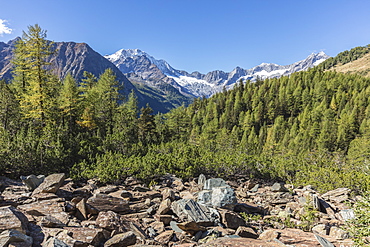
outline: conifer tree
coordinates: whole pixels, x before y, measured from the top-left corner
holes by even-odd
[[[28,27],[28,32],[23,32],[23,36],[17,43],[14,52],[14,57],[13,61],[14,67],[13,71],[14,75],[14,86],[17,92],[24,117],[31,119],[36,123],[44,125],[46,120],[50,120],[55,101],[56,84],[55,85],[56,80],[49,71],[45,69],[45,66],[50,64],[46,60],[49,56],[53,54],[52,47],[52,42],[46,41],[46,31],[42,29],[37,23],[36,25]]]
[[[77,84],[73,77],[72,77],[70,73],[69,72],[65,78],[64,77],[62,88],[61,88],[58,101],[62,116],[62,120],[63,122],[67,121],[69,128],[67,129],[71,130],[73,129],[76,123],[77,118],[79,111],[79,93]]]

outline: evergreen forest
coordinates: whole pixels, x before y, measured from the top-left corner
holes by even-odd
[[[30,27],[16,45],[13,62],[13,80],[8,84],[0,80],[0,175],[15,177],[32,174],[48,174],[56,172],[65,172],[75,179],[97,178],[102,182],[114,182],[131,175],[143,179],[148,183],[153,183],[162,175],[168,173],[187,178],[203,174],[224,177],[240,175],[255,179],[265,179],[301,185],[311,184],[321,191],[342,187],[347,187],[359,192],[370,190],[370,79],[354,74],[344,74],[324,70],[343,58],[334,58],[315,68],[284,77],[254,82],[242,81],[234,89],[218,93],[210,98],[199,98],[187,107],[181,106],[165,114],[153,115],[150,106],[138,109],[138,103],[134,93],[125,98],[119,93],[121,86],[110,69],[97,77],[85,71],[85,79],[77,82],[70,74],[61,80],[45,69],[47,56],[52,55],[52,42],[46,41],[46,32],[37,25]],[[356,48],[362,54],[346,52],[346,59],[356,59],[370,50],[366,48]]]

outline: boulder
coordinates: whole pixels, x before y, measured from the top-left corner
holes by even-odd
[[[130,212],[129,203],[125,200],[121,198],[114,197],[104,194],[96,194],[92,197],[91,197],[87,200],[87,204],[88,204],[100,211],[112,211],[118,213],[125,213]]]
[[[20,243],[21,241],[22,246],[27,247],[31,247],[33,242],[33,241],[32,237],[30,237],[19,231],[14,229],[9,229],[11,230],[6,230],[1,233],[0,236],[0,246],[7,246],[11,243],[15,243],[13,242]]]
[[[38,193],[56,193],[57,191],[62,185],[65,179],[65,174],[63,173],[57,173],[59,174],[54,174],[47,176],[41,184],[34,190],[32,195],[34,195]]]
[[[20,178],[24,184],[28,187],[29,190],[33,191],[35,189],[44,181],[45,177],[44,175],[40,175],[36,176],[32,174],[33,175],[25,176],[21,176]]]
[[[0,207],[0,231],[9,230],[13,229],[18,231],[24,234],[26,234],[28,230],[28,222],[29,224],[27,217],[21,212],[17,209],[12,206],[6,206],[4,207]]]
[[[115,235],[107,241],[105,242],[104,247],[124,247],[128,246],[133,245],[136,243],[136,235],[131,231],[128,232]]]
[[[233,189],[225,186],[226,187],[222,187],[214,188],[212,191],[212,197],[211,202],[212,206],[217,207],[224,208],[233,209],[237,201],[235,193]]]
[[[221,178],[213,178],[205,181],[204,185],[203,190],[198,193],[198,202],[203,205],[210,207],[214,207],[227,208],[232,210],[236,204],[237,200],[234,190]]]
[[[29,215],[36,216],[51,216],[59,220],[62,224],[67,224],[69,220],[69,216],[65,211],[65,202],[59,198],[56,199],[40,201],[35,202],[18,206],[18,209],[24,212]]]
[[[112,211],[102,212],[104,211],[100,212],[96,220],[96,224],[101,228],[111,231],[115,230],[117,232],[123,232],[124,230],[120,216],[116,213]]]
[[[181,221],[185,222],[189,221],[193,221],[199,223],[203,223],[207,224],[215,222],[217,218],[217,215],[213,215],[211,211],[206,207],[199,204],[193,200],[191,199],[182,199],[172,203],[171,207],[173,212],[178,216]]]
[[[222,223],[228,228],[234,229],[234,230],[238,229],[239,226],[245,226],[246,224],[245,220],[238,214],[232,211],[228,210],[220,210],[219,212],[221,216]]]
[[[88,211],[86,205],[86,198],[82,198],[76,205],[76,217],[80,220],[87,220],[88,216]]]

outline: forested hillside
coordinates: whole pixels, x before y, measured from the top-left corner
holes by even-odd
[[[112,71],[108,70],[98,78],[86,72],[84,82],[79,87],[73,77],[68,74],[62,82],[54,77],[50,71],[43,69],[50,51],[50,44],[44,40],[45,34],[36,24],[17,44],[12,84],[0,83],[0,175],[14,176],[33,173],[67,172],[75,179],[99,178],[103,182],[114,181],[132,175],[153,183],[161,174],[172,173],[182,177],[196,176],[201,173],[226,177],[235,174],[256,178],[279,180],[299,185],[312,184],[322,191],[340,187],[349,187],[356,190],[366,190],[370,188],[369,172],[370,142],[370,79],[356,75],[350,75],[334,72],[324,72],[321,66],[305,72],[295,73],[287,77],[254,82],[242,82],[232,90],[219,93],[208,99],[197,99],[188,107],[179,107],[166,114],[153,115],[150,107],[137,110],[137,101],[133,93],[127,100],[119,98],[119,86]]]

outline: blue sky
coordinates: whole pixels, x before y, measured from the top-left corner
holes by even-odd
[[[223,70],[228,72],[238,66],[248,69],[263,62],[268,62],[286,65],[303,59],[313,52],[323,51],[331,56],[354,47],[370,44],[370,0],[312,0],[308,1],[243,0],[89,0],[0,0],[0,41],[6,42],[18,36],[30,25],[38,24],[47,31],[48,39],[55,41],[64,41],[85,42],[102,55],[111,54],[122,48],[127,49],[138,48],[159,59],[164,59],[177,69],[182,69],[189,72],[198,71],[204,73],[214,70]]]

